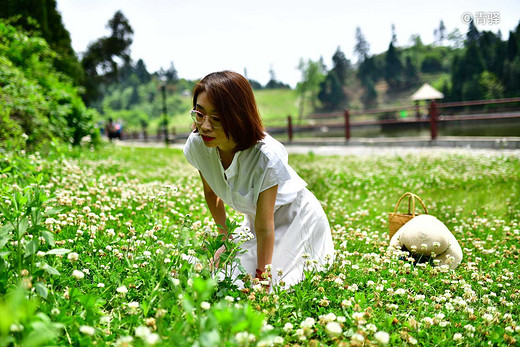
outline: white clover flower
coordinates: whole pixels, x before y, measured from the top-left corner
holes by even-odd
[[[73,277],[78,280],[79,280],[83,279],[85,275],[82,271],[78,270],[74,270],[72,274],[72,278]]]
[[[293,330],[293,324],[289,323],[286,323],[283,328],[284,333],[285,332],[289,332]]]
[[[280,345],[284,343],[284,341],[283,337],[279,336],[275,336],[277,337],[274,337],[273,342],[276,345]]]
[[[432,244],[434,248],[439,248],[441,246],[440,242],[436,241],[435,240]]]
[[[425,243],[423,243],[420,245],[421,249],[422,250],[426,250],[428,247],[429,246]]]
[[[11,324],[10,329],[10,331],[14,333],[23,331],[24,329],[23,325],[19,324]]]
[[[36,255],[39,257],[43,257],[47,254],[45,252],[39,251],[38,251]]]
[[[78,253],[74,252],[69,252],[71,253],[67,254],[67,259],[71,261],[72,262],[78,261],[79,257]]]
[[[139,326],[135,328],[135,336],[136,336],[142,339],[146,339],[147,336],[151,334],[151,329],[145,326]]]
[[[104,288],[105,286],[105,284],[103,283],[98,283],[97,286],[99,288]]]
[[[152,334],[148,334],[144,340],[145,344],[150,345],[154,345],[158,344],[161,340],[159,335],[155,333],[150,333]]]
[[[493,315],[488,313],[486,313],[481,317],[487,322],[491,322],[493,319]]]
[[[365,339],[364,336],[358,333],[354,333],[351,338],[352,340],[353,341],[363,343]]]
[[[230,296],[227,296],[223,299],[226,301],[230,303],[234,302],[234,298]]]
[[[132,310],[137,310],[139,307],[139,302],[133,301],[128,303],[128,308]]]
[[[321,317],[321,319],[322,317],[324,322],[331,322],[336,320],[336,315],[333,313],[329,313],[325,315]]]
[[[251,334],[247,332],[240,332],[236,334],[235,337],[237,341],[240,345],[247,345],[251,342],[252,342],[256,339],[255,335]]]
[[[113,317],[109,316],[105,315],[106,316],[101,316],[100,319],[100,324],[104,325],[108,325],[111,322],[112,318]]]
[[[354,319],[358,321],[363,319],[365,313],[363,312],[353,312],[352,317]]]
[[[200,305],[202,309],[207,310],[209,310],[211,306],[210,303],[209,303],[205,301],[203,301]]]
[[[116,340],[115,345],[117,347],[127,347],[132,346],[131,344],[133,341],[134,340],[132,336],[122,336]]]
[[[315,323],[315,320],[313,318],[309,317],[308,316],[300,325],[301,327],[305,329],[307,328],[309,329],[313,327]]]
[[[328,322],[325,327],[326,332],[330,335],[328,336],[334,337],[338,336],[343,332],[341,327],[339,323],[335,322]]]
[[[126,286],[125,285],[118,287],[116,290],[116,292],[121,294],[124,295],[128,293],[128,290]]]
[[[79,329],[80,332],[86,335],[93,336],[95,333],[95,328],[85,325],[81,325]]]
[[[463,335],[460,333],[455,333],[453,337],[454,342],[455,341],[458,341],[463,339]]]
[[[275,328],[270,324],[265,324],[261,329],[262,332],[265,332],[273,330]]]
[[[370,323],[366,325],[367,330],[374,332],[378,331],[377,330],[377,329],[376,325],[375,325],[371,323]]]
[[[177,278],[171,278],[171,281],[173,285],[178,286],[180,284],[180,280]]]
[[[336,322],[342,323],[346,322],[346,317],[342,316],[338,316],[336,320],[338,321]]]
[[[385,345],[389,343],[390,337],[390,336],[387,332],[381,331],[379,331],[374,334],[374,337],[378,343]]]

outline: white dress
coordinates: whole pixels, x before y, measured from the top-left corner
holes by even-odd
[[[221,163],[217,148],[207,148],[198,133],[192,131],[184,147],[184,153],[188,161],[199,170],[216,195],[232,208],[244,214],[244,220],[240,228],[249,228],[252,234],[256,236],[254,226],[257,202],[260,192],[278,184],[278,190],[275,206],[274,220],[275,228],[275,242],[272,263],[272,276],[274,284],[283,284],[287,286],[297,283],[303,279],[304,265],[308,267],[313,264],[318,268],[326,263],[332,262],[334,254],[333,243],[329,223],[321,205],[314,195],[306,189],[306,184],[288,164],[288,155],[283,145],[269,135],[252,147],[236,153],[229,167],[225,171]],[[241,265],[254,277],[257,264],[257,246],[256,237],[240,245],[245,251],[240,257]],[[277,274],[281,268],[281,277]],[[240,274],[236,271],[234,276]]]

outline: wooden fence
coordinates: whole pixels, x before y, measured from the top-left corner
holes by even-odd
[[[406,107],[350,111],[349,109],[337,112],[312,114],[306,117],[314,124],[300,125],[294,126],[291,115],[287,117],[287,131],[289,141],[293,141],[293,134],[298,131],[311,131],[325,126],[336,128],[343,127],[345,140],[349,141],[351,137],[351,131],[353,127],[372,125],[401,124],[409,124],[418,123],[429,124],[431,140],[435,140],[438,136],[438,122],[459,121],[508,119],[520,118],[520,97],[512,98],[443,103],[431,101],[428,106],[428,112],[426,116],[421,115],[417,105]],[[385,116],[407,111],[413,111],[416,116],[403,118],[391,117],[384,120]],[[281,127],[268,129],[274,132],[285,132]],[[505,110],[503,105],[509,105]]]

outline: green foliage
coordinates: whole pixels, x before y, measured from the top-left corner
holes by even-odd
[[[61,16],[57,9],[56,0],[3,0],[0,9],[0,18],[8,18],[10,24],[20,27],[29,32],[29,36],[38,36],[44,38],[56,55],[52,65],[59,71],[70,77],[75,85],[82,85],[84,80],[84,73],[82,68],[72,47],[70,35],[63,24]]]
[[[388,155],[332,157],[292,154],[288,160],[321,202],[333,229],[336,257],[331,267],[322,272],[307,272],[304,280],[287,291],[276,287],[271,294],[249,287],[239,291],[232,283],[216,276],[211,261],[213,252],[225,243],[227,250],[220,259],[224,263],[232,258],[237,245],[214,237],[218,234],[204,201],[202,185],[196,170],[185,161],[180,149],[112,147],[93,152],[57,147],[45,157],[11,152],[0,158],[1,191],[0,235],[0,343],[4,345],[111,345],[212,346],[381,344],[387,337],[390,345],[443,345],[457,343],[468,345],[504,345],[520,338],[516,329],[519,303],[516,284],[520,211],[519,158],[514,154],[494,152],[447,151]],[[388,252],[387,217],[403,191],[414,191],[425,201],[430,213],[438,218],[456,235],[465,255],[456,271],[412,262],[404,254]],[[241,215],[229,210],[230,219],[237,220]],[[18,255],[22,255],[22,272],[18,272]],[[54,240],[46,239],[42,231],[50,232]],[[228,230],[233,230],[238,223],[228,223]],[[15,242],[22,231],[21,242]]]
[[[82,138],[93,133],[92,123],[93,111],[87,110],[80,97],[77,89],[68,77],[56,71],[53,64],[56,55],[42,38],[35,36],[29,36],[4,22],[0,21],[0,109],[2,109],[2,123],[9,127],[3,132],[2,141],[11,139],[18,135],[20,130],[28,136],[27,143],[30,147],[40,147],[55,137],[74,144],[79,144]]]

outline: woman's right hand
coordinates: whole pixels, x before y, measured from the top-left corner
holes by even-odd
[[[213,269],[218,268],[219,268],[220,264],[220,255],[226,250],[225,245],[222,245],[215,253],[212,260],[211,261],[211,265]]]

